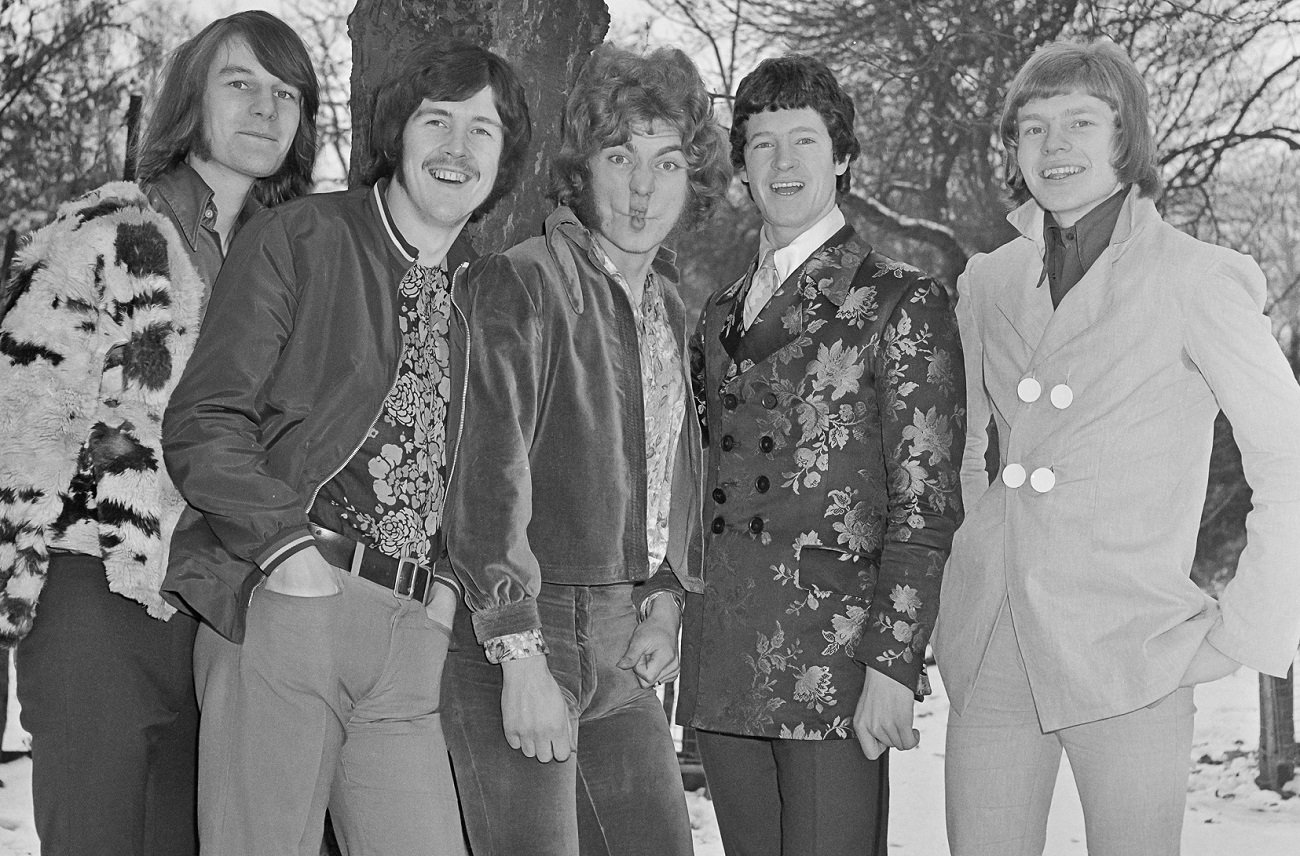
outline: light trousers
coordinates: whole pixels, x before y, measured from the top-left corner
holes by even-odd
[[[1047,733],[1042,732],[1009,609],[1004,605],[968,706],[960,715],[955,710],[949,715],[945,769],[948,837],[953,856],[1041,856],[1045,845],[1047,821],[1062,751],[1068,756],[1082,803],[1089,856],[1176,856],[1179,852],[1189,770],[1194,708],[1192,690],[1184,687],[1146,707],[1124,714]]]
[[[420,602],[395,598],[391,590],[340,571],[341,592],[328,597],[298,597],[257,589],[251,600],[245,641],[237,646],[204,625],[195,642],[195,677],[201,705],[199,783],[199,836],[202,856],[319,856],[327,806],[344,856],[465,856],[464,841],[439,712],[441,674],[449,632],[431,620]]]

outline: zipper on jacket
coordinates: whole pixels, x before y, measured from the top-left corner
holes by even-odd
[[[461,440],[464,434],[472,341],[472,334],[467,317],[463,311],[456,303],[454,297],[457,278],[468,269],[468,262],[463,262],[452,276],[450,305],[455,313],[460,316],[465,328],[465,364],[463,372],[460,412],[458,418],[457,432],[447,475],[444,481],[444,520],[446,509],[446,496],[450,491],[452,480],[458,460]]]

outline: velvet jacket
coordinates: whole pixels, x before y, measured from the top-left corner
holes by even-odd
[[[1030,201],[1008,217],[1022,235],[992,253],[973,257],[959,281],[958,313],[965,350],[970,420],[962,479],[967,514],[947,567],[935,653],[954,710],[961,711],[971,696],[999,611],[1008,599],[1041,723],[1049,731],[1137,710],[1173,692],[1202,640],[1255,670],[1283,676],[1295,658],[1300,628],[1300,390],[1262,312],[1266,291],[1263,273],[1248,256],[1190,238],[1163,221],[1151,201],[1130,191],[1107,248],[1054,311],[1046,285],[1037,288],[1043,263],[1043,210]],[[1216,603],[1189,578],[1205,496],[1215,416],[1221,408],[1230,420],[1254,500],[1237,572]],[[999,473],[990,485],[984,469],[990,416],[997,426]]]
[[[747,331],[742,328],[743,297],[755,269],[707,301],[693,343],[694,389],[707,436],[703,555],[705,591],[688,599],[683,646],[682,719],[699,728],[741,735],[803,739],[847,738],[866,668],[873,668],[917,691],[927,641],[937,612],[941,573],[961,511],[958,476],[963,439],[965,399],[956,321],[944,289],[920,272],[876,253],[846,225],[788,276]]]
[[[463,584],[479,641],[541,627],[535,599],[541,583],[584,585],[651,581],[637,589],[638,599],[655,589],[698,590],[698,572],[687,561],[688,545],[696,533],[701,457],[699,425],[688,413],[682,420],[673,469],[667,555],[660,568],[650,568],[646,528],[646,449],[638,335],[628,297],[592,254],[590,234],[567,208],[560,207],[547,219],[544,234],[471,266],[468,283],[470,369],[459,452],[461,478],[450,485],[444,518],[450,559]],[[670,250],[661,250],[652,267],[664,288],[664,304],[680,349],[683,384],[689,390],[685,316]]]

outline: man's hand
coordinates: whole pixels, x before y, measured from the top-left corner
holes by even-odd
[[[312,546],[298,552],[289,557],[269,575],[264,585],[266,591],[300,597],[317,597],[333,595],[340,591],[336,570],[324,560],[316,548]]]
[[[458,600],[455,592],[446,585],[438,584],[433,584],[434,594],[426,608],[426,613],[429,619],[447,628],[452,628]]]
[[[1237,671],[1242,664],[1222,653],[1207,641],[1203,639],[1178,684],[1183,687],[1190,687],[1198,684],[1216,681]]]
[[[502,662],[503,682],[501,705],[504,734],[510,746],[541,762],[566,761],[576,745],[565,698],[549,669],[545,654]]]
[[[648,617],[637,626],[631,637],[627,650],[616,666],[625,670],[632,670],[641,688],[646,688],[675,679],[680,671],[680,664],[678,644],[680,621],[680,613],[675,600],[668,596],[660,596],[651,601]]]
[[[903,750],[915,748],[919,742],[919,732],[912,727],[913,718],[914,694],[909,688],[868,666],[864,686],[857,705],[853,720],[854,729],[866,758],[874,761],[888,748]]]

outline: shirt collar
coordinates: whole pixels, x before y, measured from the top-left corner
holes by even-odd
[[[1053,215],[1048,214],[1044,219],[1044,232],[1048,251],[1053,252],[1052,247],[1059,246],[1063,236],[1073,233],[1074,243],[1085,270],[1097,259],[1109,244],[1131,186],[1125,185],[1069,227],[1060,226]]]
[[[148,184],[170,209],[172,219],[179,227],[192,251],[198,250],[200,229],[204,227],[211,229],[215,224],[217,211],[213,192],[191,165],[183,160]],[[255,203],[260,210],[261,203]],[[241,223],[246,217],[241,216]]]
[[[769,230],[766,225],[761,231],[758,256],[760,260],[765,256],[768,250],[774,249],[774,263],[779,283],[783,281],[796,269],[801,265],[822,245],[844,227],[846,219],[837,204],[822,218],[784,247],[776,248],[769,234]]]

